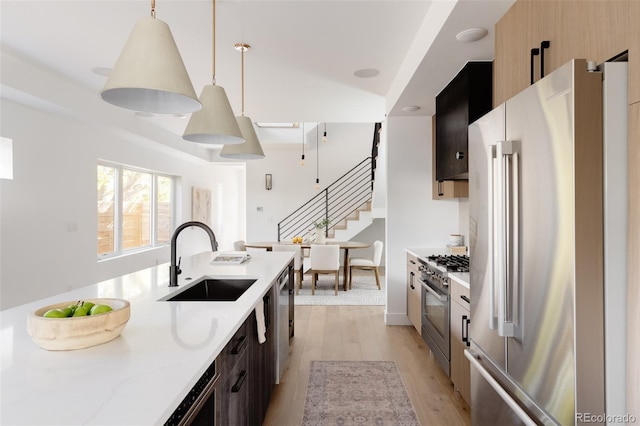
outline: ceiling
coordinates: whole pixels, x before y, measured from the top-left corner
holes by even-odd
[[[248,43],[253,48],[245,54],[245,115],[262,122],[368,122],[383,121],[387,115],[432,115],[435,96],[468,60],[489,60],[493,58],[493,26],[514,0],[464,0],[404,1],[400,0],[270,1],[219,0],[216,4],[216,83],[225,88],[236,116],[241,114],[241,55],[233,47],[238,42]],[[1,0],[1,46],[98,93],[107,79],[92,72],[95,67],[112,67],[136,21],[150,14],[150,1],[135,0],[125,1],[72,0],[62,1]],[[212,1],[156,0],[156,17],[168,23],[197,93],[212,80]],[[181,136],[187,122],[186,118],[157,115],[143,120]],[[489,30],[488,37],[473,43],[460,43],[454,38],[457,33],[470,27],[483,27]],[[360,78],[353,73],[363,69],[375,69],[380,72],[374,77]],[[403,111],[404,106],[420,106],[419,110],[412,112]]]

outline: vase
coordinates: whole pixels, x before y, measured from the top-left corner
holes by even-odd
[[[316,237],[315,242],[318,244],[325,244],[326,242],[326,237],[324,229],[316,229]]]

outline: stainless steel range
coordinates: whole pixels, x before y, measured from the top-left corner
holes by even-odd
[[[434,255],[424,259],[419,258],[420,283],[422,287],[422,316],[421,323],[423,339],[427,344],[436,359],[446,373],[450,375],[450,330],[449,326],[450,314],[449,272],[469,272],[469,257],[464,255]]]

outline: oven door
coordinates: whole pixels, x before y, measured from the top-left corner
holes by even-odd
[[[449,312],[449,294],[428,281],[419,280],[422,287],[422,334],[423,338],[431,350],[434,356],[446,373],[450,375],[450,334],[449,323],[450,319]]]

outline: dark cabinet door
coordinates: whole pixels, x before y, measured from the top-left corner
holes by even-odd
[[[492,62],[468,62],[465,66],[441,92],[436,98],[436,181],[468,179],[468,125],[490,111],[492,106]]]
[[[221,391],[221,403],[223,410],[221,417],[221,425],[239,426],[252,424],[248,421],[250,417],[249,412],[251,408],[250,403],[250,394],[251,382],[248,350],[244,350],[233,368],[227,376]]]
[[[275,329],[276,325],[275,321],[276,309],[275,305],[276,299],[276,288],[275,284],[263,298],[265,321],[265,333],[266,341],[261,344],[255,339],[253,340],[252,355],[254,368],[252,374],[251,391],[250,424],[261,424],[266,414],[273,389],[275,385],[276,365],[276,336]],[[251,316],[251,329],[250,334],[257,335],[257,325],[255,320],[255,316]]]

